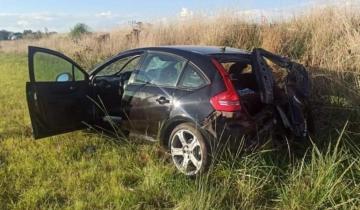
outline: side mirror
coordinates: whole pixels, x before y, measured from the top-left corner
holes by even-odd
[[[72,79],[72,75],[68,73],[63,73],[59,74],[56,78],[56,81],[59,82],[64,82],[71,81]]]

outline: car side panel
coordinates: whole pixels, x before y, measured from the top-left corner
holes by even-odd
[[[212,90],[210,85],[194,91],[190,90],[177,90],[174,95],[173,108],[170,113],[169,118],[173,118],[177,116],[182,116],[193,120],[197,124],[201,125],[204,119],[211,114],[214,110],[210,103],[210,97]]]

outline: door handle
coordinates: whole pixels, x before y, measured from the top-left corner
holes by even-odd
[[[160,104],[163,104],[170,103],[170,100],[169,100],[163,96],[160,97],[155,100]]]

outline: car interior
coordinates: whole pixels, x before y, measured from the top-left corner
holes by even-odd
[[[253,116],[260,112],[264,108],[264,104],[261,103],[261,100],[259,90],[251,61],[243,59],[245,60],[227,60],[221,63],[227,71],[235,88],[238,92],[239,96],[240,96],[242,105],[243,105],[248,113]]]
[[[175,86],[181,71],[186,62],[183,60],[176,60],[171,56],[163,54],[159,55],[157,54],[151,55],[151,54],[147,56],[142,65],[147,67],[136,73],[135,82],[151,84],[155,84],[159,86],[171,86],[169,87]]]
[[[122,98],[124,91],[124,89],[128,82],[132,72],[134,71],[140,59],[140,54],[132,56],[117,60],[109,64],[103,68],[93,77],[92,82],[93,87],[94,95],[99,97],[94,99],[102,109],[106,110],[107,115],[114,116],[120,116],[124,113],[121,108]],[[104,112],[100,114],[105,114]]]

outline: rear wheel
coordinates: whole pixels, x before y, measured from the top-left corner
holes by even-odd
[[[184,174],[189,176],[193,176],[201,173],[207,170],[210,160],[210,151],[208,145],[200,131],[191,123],[184,123],[177,126],[172,132],[170,136],[169,146],[173,162],[178,170]]]

